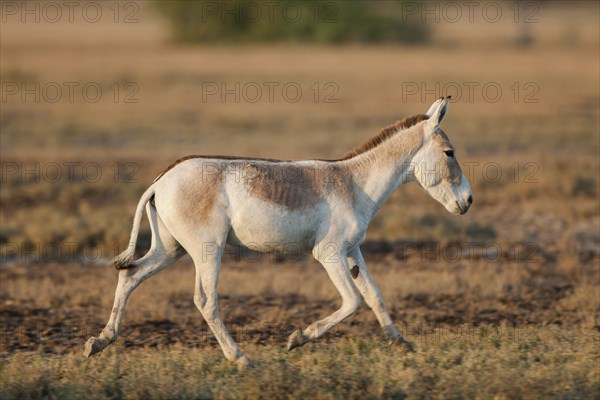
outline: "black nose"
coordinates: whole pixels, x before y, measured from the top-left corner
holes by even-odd
[[[468,202],[470,206],[473,202],[473,198],[471,194],[468,198]]]

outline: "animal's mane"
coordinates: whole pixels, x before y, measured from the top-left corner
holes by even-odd
[[[372,137],[365,142],[344,154],[341,160],[345,160],[350,159],[366,152],[378,146],[385,141],[399,132],[403,130],[411,127],[422,121],[429,119],[429,116],[422,114],[418,114],[418,115],[407,117],[392,124],[382,129],[377,135]]]

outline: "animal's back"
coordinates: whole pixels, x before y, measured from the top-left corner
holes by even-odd
[[[170,169],[156,182],[157,188],[156,200],[160,215],[167,213],[174,224],[180,218],[197,222],[209,228],[213,225],[229,224],[230,228],[228,236],[228,243],[244,246],[257,251],[299,252],[311,249],[316,241],[327,232],[331,225],[336,206],[344,201],[346,195],[351,191],[349,178],[341,174],[342,170],[334,164],[322,161],[273,161],[246,159],[193,158],[186,160]],[[174,216],[174,209],[178,215]]]

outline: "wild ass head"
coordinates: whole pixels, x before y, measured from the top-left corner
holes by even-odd
[[[429,118],[423,122],[423,133],[424,137],[423,144],[412,159],[412,168],[415,181],[450,212],[456,214],[463,214],[467,212],[473,201],[471,190],[470,186],[457,161],[454,148],[448,137],[439,127],[447,112],[450,96],[442,98],[434,102],[426,114]]]

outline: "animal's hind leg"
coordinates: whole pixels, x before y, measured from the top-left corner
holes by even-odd
[[[135,261],[130,268],[119,271],[119,277],[114,302],[109,321],[98,337],[92,337],[86,342],[84,355],[88,357],[103,350],[107,346],[116,340],[127,302],[130,295],[136,287],[144,281],[172,264],[186,252],[168,231],[160,219],[152,205],[148,204],[146,210],[151,223],[152,237],[151,248],[145,256]]]
[[[222,252],[225,244],[226,236],[218,240],[211,239],[197,240],[190,246],[186,244],[188,252],[194,261],[196,272],[195,284],[194,303],[201,313],[217,340],[226,358],[237,363],[241,367],[247,366],[250,362],[233,339],[222,321],[219,310],[217,288],[220,270]]]
[[[357,312],[360,307],[361,301],[360,295],[353,283],[348,266],[346,254],[342,252],[338,254],[331,254],[330,245],[316,248],[313,252],[314,256],[323,266],[342,297],[342,304],[341,308],[325,318],[312,324],[303,331],[297,330],[289,336],[287,347],[288,351],[301,346],[311,340],[319,337],[343,320]]]

